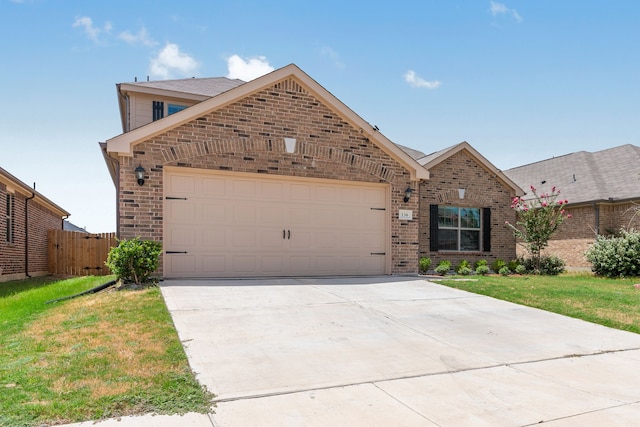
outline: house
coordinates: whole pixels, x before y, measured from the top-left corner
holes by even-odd
[[[2,217],[0,224],[0,282],[22,279],[28,277],[48,274],[48,229],[63,229],[63,222],[70,214],[47,198],[30,187],[0,167],[0,194]]]
[[[591,267],[583,254],[594,241],[597,235],[613,235],[621,229],[640,228],[640,154],[640,147],[628,144],[596,152],[581,151],[518,167],[505,171],[506,175],[523,188],[529,189],[532,184],[539,193],[549,193],[554,185],[561,191],[561,197],[570,203],[565,208],[573,217],[564,222],[551,240],[545,253],[556,255],[563,259],[569,267],[580,268]]]
[[[468,144],[463,143],[430,157],[395,144],[296,66],[292,64],[249,82],[219,78],[117,84],[123,133],[100,144],[117,192],[117,228],[120,239],[139,237],[163,242],[164,252],[159,273],[165,277],[221,277],[392,274],[417,273],[419,256],[477,259],[515,258],[515,241],[504,233],[504,221],[514,216],[503,209],[520,190]]]
[[[515,214],[510,207],[513,197],[524,195],[522,189],[466,142],[463,142],[428,155],[415,150],[404,148],[425,169],[429,172],[429,179],[421,181],[419,187],[420,206],[419,213],[419,229],[420,257],[430,257],[433,263],[443,260],[451,261],[453,266],[463,260],[472,261],[483,258],[489,261],[499,258],[508,261],[515,258],[515,242],[513,234],[509,228],[505,227],[505,221],[513,221]]]

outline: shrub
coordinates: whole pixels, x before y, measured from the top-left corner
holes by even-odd
[[[451,262],[449,261],[443,260],[438,263],[438,264],[435,269],[436,273],[441,274],[439,275],[444,275],[448,273],[451,267]]]
[[[538,261],[534,257],[521,260],[521,264],[525,266],[525,272],[530,274],[547,275],[557,275],[565,271],[565,262],[557,256],[541,256]],[[539,267],[535,264],[539,263]]]
[[[498,273],[503,276],[508,276],[511,272],[511,270],[505,265],[499,269]]]
[[[470,263],[466,260],[462,260],[455,269],[457,274],[466,275],[470,274],[472,270],[471,269]]]
[[[526,274],[527,272],[526,268],[524,265],[520,264],[516,266],[515,273],[522,275]]]
[[[483,275],[483,276],[489,273],[490,270],[488,266],[486,265],[478,265],[475,270],[476,274]]]
[[[488,262],[484,259],[479,259],[481,260],[476,261],[474,265],[474,268],[477,270],[478,267],[484,266],[488,266]]]
[[[619,237],[610,237],[598,236],[595,242],[586,252],[586,258],[592,265],[592,271],[599,275],[610,277],[621,277],[636,276],[640,275],[640,232],[622,230]]]
[[[500,258],[497,258],[491,265],[491,270],[497,273],[499,273],[500,269],[503,269],[501,268],[506,266],[506,265],[505,261]]]
[[[431,265],[431,259],[426,257],[421,257],[419,261],[419,271],[424,274],[428,271]]]
[[[127,240],[120,240],[117,247],[111,248],[105,263],[116,277],[124,283],[135,283],[139,285],[147,283],[151,274],[158,268],[159,262],[159,258],[162,248],[161,243],[148,240],[142,240],[136,236],[136,238]]]
[[[516,272],[517,268],[520,264],[519,260],[515,259],[510,261],[509,262],[507,265],[511,272]]]

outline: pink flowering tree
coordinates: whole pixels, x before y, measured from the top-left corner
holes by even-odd
[[[506,225],[511,228],[515,236],[528,251],[532,258],[537,269],[539,269],[542,250],[548,246],[548,241],[565,219],[572,217],[563,208],[569,202],[560,198],[560,190],[552,187],[551,193],[538,193],[535,187],[531,185],[532,198],[515,197],[512,201],[511,208],[517,212],[517,221],[515,225],[505,221]]]

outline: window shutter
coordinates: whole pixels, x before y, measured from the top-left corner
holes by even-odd
[[[491,208],[483,208],[483,252],[491,252]]]
[[[438,205],[430,205],[430,234],[429,238],[430,242],[430,251],[434,252],[438,251]]]

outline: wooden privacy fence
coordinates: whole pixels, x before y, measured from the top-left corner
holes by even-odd
[[[48,269],[50,274],[85,276],[94,275],[108,275],[111,271],[104,265],[111,247],[117,246],[116,233],[108,233],[93,234],[62,230],[48,230]]]

